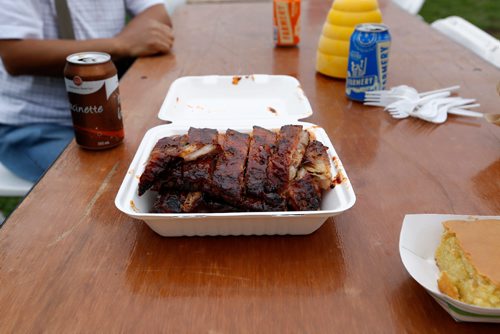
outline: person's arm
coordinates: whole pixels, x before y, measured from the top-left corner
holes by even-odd
[[[86,51],[99,51],[109,53],[114,60],[129,57],[146,56],[169,52],[172,46],[174,38],[170,19],[163,5],[156,5],[147,9],[132,19],[119,34],[112,38],[87,40],[38,40],[34,39],[14,40],[0,40],[0,56],[8,73],[12,75],[21,75],[25,74],[34,75],[61,76],[64,68],[66,58],[69,54]]]

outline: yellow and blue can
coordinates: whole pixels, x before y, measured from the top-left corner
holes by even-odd
[[[383,24],[366,23],[357,25],[351,36],[348,61],[348,68],[346,82],[346,94],[350,100],[363,101],[365,96],[365,92],[385,89],[387,78],[387,74],[389,58],[389,51],[391,42],[391,38],[388,27]]]

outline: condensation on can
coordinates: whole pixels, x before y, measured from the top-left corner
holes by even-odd
[[[348,68],[346,82],[346,94],[351,100],[364,101],[365,92],[384,89],[387,81],[387,72],[391,39],[388,28],[385,24],[366,23],[357,25],[351,37],[348,61]]]
[[[73,54],[67,57],[64,71],[65,83],[69,101],[76,141],[78,145],[86,149],[99,150],[110,148],[118,145],[123,141],[124,135],[117,71],[109,54],[98,52],[85,52]]]

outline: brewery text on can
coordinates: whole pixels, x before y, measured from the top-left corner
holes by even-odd
[[[71,55],[66,58],[66,65],[64,71],[66,89],[68,94],[76,141],[78,145],[84,148],[98,150],[114,147],[123,141],[124,135],[118,84],[117,70],[113,63],[109,54],[98,52],[84,52]]]
[[[391,39],[387,25],[382,24],[366,23],[357,25],[351,37],[348,61],[348,67],[346,83],[346,95],[352,100],[363,101],[367,91],[380,90],[384,89],[387,81],[387,76],[389,53]]]

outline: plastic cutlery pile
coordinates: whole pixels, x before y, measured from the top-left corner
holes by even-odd
[[[483,113],[466,110],[472,108],[479,107],[475,99],[467,99],[460,97],[450,97],[452,91],[458,90],[460,86],[454,86],[426,92],[419,93],[415,88],[404,85],[394,87],[389,90],[383,90],[366,92],[364,105],[384,107],[386,111],[390,113],[392,117],[399,119],[406,118],[411,116],[435,123],[442,123],[446,121],[448,114],[453,114],[472,117],[484,117]]]

